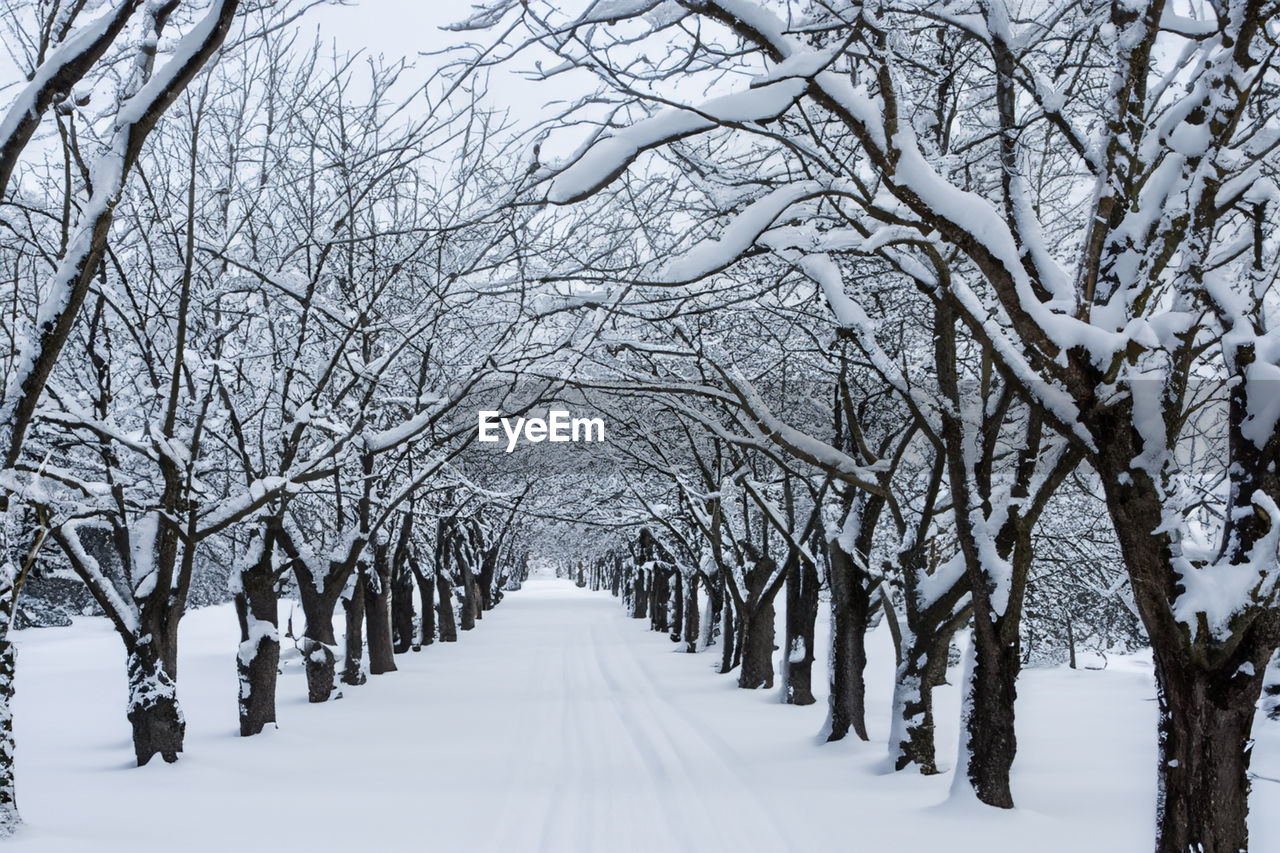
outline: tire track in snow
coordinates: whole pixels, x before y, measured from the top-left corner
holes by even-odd
[[[556,656],[547,653],[551,648],[529,643],[504,661],[502,671],[492,672],[489,677],[514,686],[512,703],[526,702],[526,710],[535,713],[506,729],[505,738],[510,745],[505,753],[513,757],[505,779],[495,779],[494,788],[503,792],[490,845],[484,849],[514,851],[533,849],[532,840],[540,835],[545,836],[556,798],[556,788],[547,782],[563,777],[561,729],[566,710],[565,693],[558,690],[554,692],[554,699],[547,697],[549,685],[560,685],[562,665],[557,667]]]
[[[590,773],[590,762],[585,760],[573,726],[573,707],[568,698],[579,695],[583,685],[580,662],[571,645],[565,644],[561,650],[558,682],[561,686],[557,706],[557,749],[561,762],[555,770],[543,822],[538,849],[547,853],[568,850],[583,850],[590,849],[585,842],[590,836],[590,826],[586,822],[591,818],[591,810],[574,808],[586,798],[580,796],[584,774]]]
[[[698,723],[661,693],[661,680],[646,663],[650,635],[624,632],[629,623],[607,602],[578,594],[530,602],[524,613],[511,613],[511,653],[492,659],[483,678],[503,687],[499,700],[521,714],[499,734],[511,763],[493,768],[494,808],[484,810],[494,821],[479,836],[491,843],[475,848],[494,851],[564,853],[575,851],[696,851],[700,853],[781,853],[791,848],[774,818],[774,807],[741,775],[738,765],[747,757]]]
[[[638,745],[649,746],[658,765],[657,774],[682,791],[676,800],[685,807],[685,827],[708,827],[706,838],[689,839],[698,850],[721,849],[738,853],[754,850],[777,851],[788,850],[788,841],[773,816],[773,806],[765,802],[743,779],[731,763],[737,754],[725,755],[727,745],[690,721],[682,711],[663,696],[654,679],[623,636],[616,621],[610,620],[607,624],[608,641],[603,641],[604,626],[592,625],[590,649],[600,677],[608,685],[617,713]],[[722,807],[734,811],[734,817],[717,824],[716,816]],[[601,648],[616,650],[606,662],[600,659]],[[687,804],[693,800],[702,807],[690,813]]]
[[[685,850],[672,816],[664,782],[665,768],[654,760],[645,743],[633,737],[618,710],[615,689],[601,677],[592,636],[595,629],[592,624],[578,627],[568,644],[575,662],[575,680],[569,692],[575,698],[570,730],[566,735],[583,759],[578,779],[586,811],[598,810],[605,819],[587,821],[576,849],[592,851],[610,849]],[[591,615],[593,622],[609,618],[613,614],[603,611]],[[578,618],[586,614],[577,609]],[[582,643],[584,633],[590,641]]]
[[[713,728],[702,726],[695,726],[688,718],[684,711],[663,692],[655,690],[653,694],[655,699],[672,713],[679,724],[695,734],[701,743],[714,754],[715,758],[725,770],[733,775],[743,787],[764,809],[765,805],[752,781],[740,769],[743,756],[730,742]],[[645,674],[651,684],[655,681],[650,664],[644,658],[636,658],[636,663]],[[774,692],[775,687],[767,692]]]

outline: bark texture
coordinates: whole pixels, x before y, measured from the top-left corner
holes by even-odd
[[[275,578],[270,547],[264,547],[257,558],[240,573],[240,591],[234,597],[240,629],[240,645],[237,656],[239,687],[238,701],[240,734],[245,737],[259,734],[265,727],[276,723],[276,695],[280,656],[278,601],[275,589]]]
[[[809,705],[816,701],[812,691],[812,667],[814,660],[814,638],[819,599],[818,593],[819,579],[816,567],[804,559],[789,559],[787,568],[786,591],[786,626],[784,668],[785,700],[788,704]]]

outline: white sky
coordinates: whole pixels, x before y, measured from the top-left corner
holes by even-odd
[[[418,72],[407,76],[408,82],[424,80],[441,60],[437,57],[419,55],[466,43],[488,43],[497,37],[499,30],[461,33],[442,30],[443,26],[459,21],[471,13],[473,0],[346,0],[345,5],[326,4],[310,10],[296,25],[303,32],[299,43],[309,47],[312,33],[318,33],[325,46],[336,45],[339,51],[363,51],[375,56],[380,54],[388,60],[405,57],[416,65]],[[541,116],[547,102],[578,94],[566,77],[552,81],[531,82],[516,74],[515,69],[532,67],[533,54],[521,58],[509,68],[493,71],[489,94],[493,105],[511,109],[513,117],[532,122]],[[0,47],[0,110],[5,107],[24,78],[6,50]],[[579,77],[577,83],[584,86],[592,86],[590,79]],[[566,7],[581,6],[580,0],[567,0]]]
[[[308,13],[308,20],[320,26],[323,33],[346,45],[383,53],[389,57],[413,55],[419,51],[434,50],[467,40],[473,34],[445,32],[439,28],[467,15],[468,3],[442,2],[438,0],[360,0],[343,6],[331,5],[321,6]]]
[[[477,32],[453,32],[440,29],[465,18],[472,12],[472,0],[350,0],[343,6],[325,5],[310,11],[302,25],[304,31],[318,30],[323,40],[346,50],[363,50],[390,60],[405,56],[420,70],[409,79],[425,79],[441,58],[419,54],[472,43],[488,44],[497,38],[502,28]],[[493,105],[508,109],[518,121],[534,121],[543,116],[547,102],[568,98],[584,92],[575,90],[571,74],[551,81],[530,81],[517,74],[516,70],[532,68],[535,54],[518,57],[508,68],[494,69],[488,94]],[[576,82],[589,87],[593,85],[589,77],[578,77]],[[579,5],[570,1],[566,6]]]
[[[413,99],[415,92],[446,59],[432,53],[469,44],[490,45],[519,13],[513,10],[502,24],[488,31],[454,32],[442,28],[469,17],[477,0],[346,0],[340,4],[331,1],[307,11],[293,26],[300,30],[297,49],[308,50],[317,36],[325,51],[336,48],[338,53],[359,51],[391,61],[404,57],[415,67],[403,75],[394,98]],[[588,71],[575,71],[555,76],[550,80],[531,80],[518,72],[531,70],[539,59],[548,68],[560,63],[551,53],[534,48],[489,72],[489,82],[484,105],[507,113],[515,129],[525,129],[547,117],[552,110],[549,104],[578,98],[596,89],[599,81]],[[548,163],[567,156],[576,149],[588,130],[582,127],[563,130],[542,141],[542,160]],[[0,115],[26,80],[5,48],[0,45]],[[46,122],[28,148],[25,157],[30,163],[56,151],[56,138]],[[557,6],[568,12],[579,11],[590,0],[557,0]],[[359,89],[362,76],[356,73],[351,86]],[[90,17],[101,15],[106,6],[99,6]],[[10,0],[0,0],[1,13]],[[117,0],[98,0],[102,3],[113,3]]]

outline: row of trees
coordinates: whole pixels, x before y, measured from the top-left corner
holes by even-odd
[[[539,553],[570,565],[582,584],[604,587],[691,652],[719,643],[720,667],[748,689],[781,684],[789,703],[814,702],[815,621],[824,595],[833,619],[827,738],[865,737],[865,634],[886,622],[897,652],[890,757],[899,770],[937,771],[932,698],[958,631],[970,630],[960,774],[981,802],[1010,808],[1018,672],[1029,659],[1151,644],[1161,708],[1157,850],[1247,848],[1249,732],[1279,636],[1279,358],[1275,338],[1277,104],[1273,2],[1090,4],[775,2],[771,0],[610,0],[569,15],[555,3],[491,2],[460,29],[504,28],[498,43],[451,55],[436,74],[307,46],[290,26],[308,3],[27,0],[4,12],[26,78],[0,121],[0,270],[7,285],[0,483],[0,808],[4,829],[16,825],[9,709],[15,667],[8,633],[31,573],[76,576],[116,628],[126,653],[136,758],[177,758],[184,732],[177,688],[179,623],[191,602],[233,596],[239,618],[240,730],[251,735],[274,721],[281,596],[297,596],[306,622],[297,634],[313,702],[395,666],[395,654],[469,629]],[[473,445],[477,409],[516,415],[562,398],[606,416],[609,446],[487,455]],[[599,81],[524,137],[485,107],[484,75],[528,52],[537,77]],[[777,608],[785,608],[781,676],[773,668]],[[618,531],[616,538],[572,534],[583,522]]]
[[[396,667],[394,655],[469,631],[526,570],[528,541],[506,486],[471,448],[476,408],[519,409],[542,392],[512,384],[521,365],[560,345],[552,332],[537,333],[520,272],[523,246],[538,229],[515,200],[523,190],[520,165],[499,117],[478,106],[484,79],[466,73],[418,77],[407,64],[357,57],[301,42],[294,21],[313,3],[31,1],[6,8],[3,21],[27,76],[0,122],[0,264],[5,280],[2,428],[3,571],[0,575],[0,830],[17,826],[11,717],[15,657],[8,636],[28,576],[76,577],[115,628],[125,652],[133,743],[138,764],[182,753],[185,724],[177,687],[180,625],[191,602],[234,599],[241,629],[236,653],[240,731],[252,736],[275,722],[282,594],[298,598],[306,621],[294,629],[313,703]],[[344,647],[339,649],[334,616],[341,603]]]
[[[640,0],[593,4],[583,13],[514,0],[489,4],[463,27],[505,29],[507,54],[554,52],[544,75],[593,75],[599,89],[547,123],[541,172],[549,200],[607,223],[597,240],[628,234],[628,253],[545,273],[571,293],[594,287],[591,304],[620,318],[587,386],[654,402],[636,431],[642,467],[671,481],[679,497],[657,504],[639,487],[669,543],[633,556],[631,607],[697,577],[732,609],[744,687],[769,683],[761,663],[772,598],[790,583],[786,661],[803,683],[813,566],[824,565],[834,612],[831,737],[860,728],[864,631],[873,612],[892,612],[899,653],[894,763],[933,769],[929,697],[952,633],[969,625],[962,773],[981,802],[1009,808],[1016,689],[1029,606],[1074,634],[1088,598],[1027,599],[1032,571],[1067,570],[1072,588],[1131,607],[1153,651],[1159,705],[1157,850],[1246,850],[1251,728],[1269,663],[1280,641],[1279,361],[1275,330],[1280,73],[1274,64],[1276,3],[1260,0],[1195,3],[777,3],[766,0]],[[1090,546],[1091,535],[1123,573],[1069,549]]]

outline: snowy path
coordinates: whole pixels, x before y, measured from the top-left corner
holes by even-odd
[[[1021,808],[1011,814],[946,802],[950,779],[881,772],[890,675],[884,667],[869,672],[872,744],[816,745],[823,709],[781,707],[773,692],[745,693],[711,672],[712,655],[684,656],[637,620],[625,620],[615,600],[538,578],[507,599],[460,643],[400,657],[401,673],[375,679],[328,706],[307,706],[295,658],[281,678],[280,729],[250,740],[235,737],[234,614],[226,607],[194,612],[184,624],[180,687],[189,722],[187,752],[177,765],[131,769],[119,643],[101,620],[85,620],[71,630],[22,632],[17,716],[21,805],[29,825],[7,849],[27,851],[229,851],[250,843],[263,850],[618,851],[772,852],[814,849],[1139,852],[1150,848],[1152,705],[1148,677],[1139,664],[1102,673],[1027,672],[1019,700],[1020,752],[1015,787]],[[1259,781],[1255,801],[1255,850],[1278,849],[1280,786]],[[944,756],[954,751],[954,691],[940,697]],[[1280,739],[1267,737],[1257,770],[1280,770]]]

